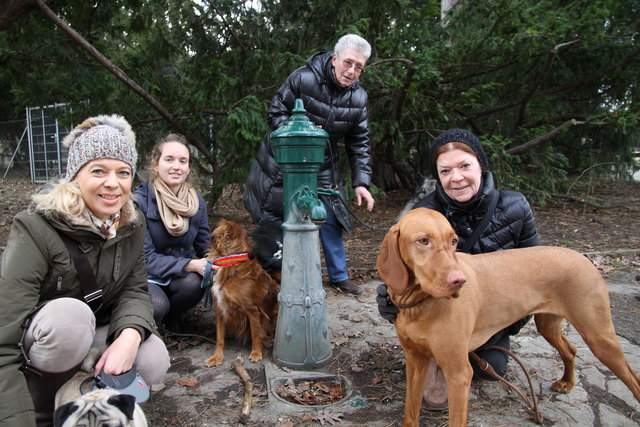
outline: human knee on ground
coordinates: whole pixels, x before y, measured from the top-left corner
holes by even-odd
[[[168,351],[161,339],[155,335],[152,335],[141,344],[136,359],[134,363],[138,372],[149,385],[156,384],[160,382],[170,367],[171,363]]]
[[[34,315],[25,336],[25,346],[30,361],[33,366],[42,371],[54,373],[66,371],[80,364],[88,352],[95,334],[95,317],[88,305],[79,300],[71,298],[59,298],[49,302]]]

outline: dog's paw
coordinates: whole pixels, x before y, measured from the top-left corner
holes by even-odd
[[[563,379],[560,379],[553,384],[551,388],[555,391],[561,393],[569,393],[573,388],[574,386],[575,385]]]
[[[223,363],[224,359],[225,358],[221,355],[214,354],[214,355],[208,358],[205,362],[205,366],[208,367],[219,366]]]
[[[249,361],[252,362],[258,362],[262,360],[262,352],[256,351],[252,351],[249,356]]]

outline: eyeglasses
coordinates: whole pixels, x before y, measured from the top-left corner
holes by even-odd
[[[347,60],[342,60],[342,65],[348,70],[352,68],[353,67],[355,72],[358,74],[362,73],[364,70],[364,66],[357,65],[352,62],[353,61]]]

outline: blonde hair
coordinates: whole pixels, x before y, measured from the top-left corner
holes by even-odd
[[[32,199],[35,205],[36,210],[42,212],[54,211],[68,217],[78,217],[84,214],[87,208],[79,188],[77,182],[73,181],[59,180],[61,181],[54,181],[48,184],[38,193],[32,195]]]
[[[40,192],[33,194],[31,198],[33,202],[32,208],[46,216],[50,216],[54,213],[67,218],[74,224],[81,224],[86,223],[84,215],[88,208],[87,207],[79,187],[76,181],[67,181],[65,178],[57,181],[52,181],[45,186]],[[135,208],[130,196],[121,210],[120,224],[124,224],[128,222],[132,219]]]

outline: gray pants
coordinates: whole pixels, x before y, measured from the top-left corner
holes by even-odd
[[[91,347],[97,347],[103,353],[107,347],[106,340],[109,326],[100,326],[96,328],[96,322],[94,314],[86,304],[74,298],[59,298],[49,302],[35,314],[25,336],[25,348],[33,366],[42,371],[50,373],[58,373],[67,371],[80,364],[84,359]],[[155,335],[151,335],[148,339],[141,343],[134,364],[138,372],[146,382],[150,385],[160,382],[170,366],[170,358],[167,350],[162,340]]]

